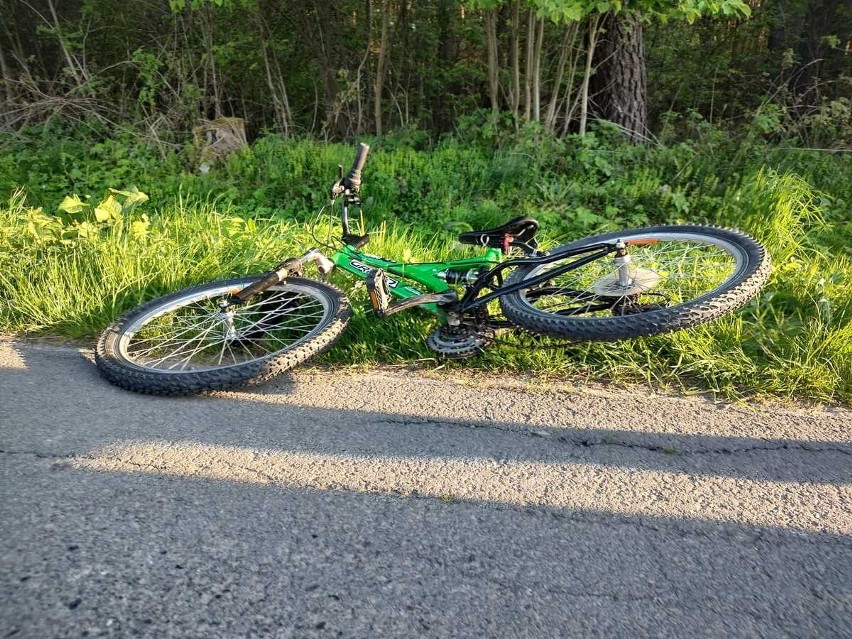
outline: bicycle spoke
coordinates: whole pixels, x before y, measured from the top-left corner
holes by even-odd
[[[303,324],[314,324],[314,322],[305,322],[306,319],[316,319],[322,316],[322,313],[310,315],[304,315],[281,321],[275,319],[281,317],[288,315],[288,313],[280,313],[274,315],[272,314],[264,316],[256,321],[250,323],[242,327],[242,331],[250,331],[257,328],[263,328],[273,323],[276,328],[295,328],[294,324],[300,322]]]
[[[155,361],[152,366],[155,367],[181,354],[195,342],[201,342],[213,329],[215,325],[211,325],[207,330],[193,340],[187,342],[180,348]],[[177,364],[165,367],[170,370],[174,369]],[[179,360],[178,363],[179,363],[185,360]]]
[[[157,342],[157,338],[153,337],[141,340],[140,342],[156,342],[156,345],[150,348],[140,351],[135,351],[135,356],[144,356],[156,350],[160,350],[173,344],[183,343],[178,338],[193,332],[204,324],[197,324],[175,335],[163,342]],[[135,341],[135,346],[140,343]]]
[[[537,296],[529,295],[529,302],[540,309],[559,314],[612,314],[612,310],[626,304],[641,304],[644,297],[657,296],[652,303],[659,303],[660,294],[670,305],[694,298],[711,290],[729,276],[735,264],[733,258],[719,247],[698,242],[663,242],[630,250],[632,280],[629,293],[618,283],[619,267],[614,265],[610,258],[603,258],[557,276],[548,284],[557,290]],[[644,272],[655,273],[660,278],[648,284],[634,274]]]
[[[198,345],[186,358],[167,368],[172,370],[180,364],[182,364],[180,370],[185,370],[191,359],[200,352],[217,344],[213,343],[204,344],[203,340],[214,327],[212,326],[197,340]]]
[[[124,349],[130,359],[149,369],[178,372],[198,371],[237,365],[264,357],[304,341],[321,325],[328,308],[321,300],[300,287],[279,289],[272,288],[246,303],[231,307],[231,315],[224,314],[218,302],[227,296],[221,291],[211,291],[210,297],[193,300],[152,316],[127,335]]]
[[[225,352],[228,347],[228,340],[223,340],[222,345],[222,347],[217,363],[218,366],[221,366]]]
[[[299,340],[284,340],[269,332],[267,332],[262,339],[244,336],[239,338],[238,341],[256,344],[262,344],[262,340],[271,340],[283,344],[292,344]],[[287,329],[292,332],[293,330],[301,332],[302,337],[311,333],[314,329],[302,328],[297,329]]]

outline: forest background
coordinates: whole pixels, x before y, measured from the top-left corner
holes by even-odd
[[[0,330],[91,338],[120,312],[154,295],[198,280],[261,269],[313,241],[306,225],[322,205],[338,163],[349,164],[355,139],[373,144],[365,182],[367,227],[379,227],[373,251],[425,259],[439,256],[458,229],[501,222],[526,213],[541,219],[552,242],[612,228],[681,221],[743,227],[768,245],[776,266],[768,291],[737,316],[682,334],[617,345],[578,345],[555,350],[529,349],[521,339],[490,351],[473,366],[669,383],[736,394],[750,392],[846,401],[852,400],[852,214],[852,0],[334,0],[0,0],[0,197]],[[363,313],[328,362],[432,362],[422,343],[429,321],[412,315],[386,321],[377,332]],[[224,132],[244,148],[224,158],[209,145]]]

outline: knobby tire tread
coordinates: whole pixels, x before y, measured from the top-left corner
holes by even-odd
[[[745,253],[748,262],[721,290],[709,293],[683,304],[663,309],[626,315],[593,318],[577,316],[573,317],[561,317],[532,307],[522,299],[520,291],[500,297],[500,303],[504,314],[508,320],[530,331],[576,341],[611,341],[662,334],[688,328],[711,321],[742,306],[758,294],[765,284],[771,272],[771,259],[765,248],[748,235],[736,230],[707,226],[658,226],[607,233],[579,240],[557,247],[554,251],[617,238],[621,235],[670,232],[703,234],[727,241],[740,247]],[[515,270],[506,280],[506,284],[513,284],[527,276],[533,267],[522,267]]]
[[[339,289],[328,284],[300,277],[290,277],[287,281],[321,290],[332,301],[332,312],[327,322],[316,335],[302,343],[264,358],[225,368],[194,372],[170,374],[162,374],[147,372],[126,365],[116,354],[116,346],[126,326],[132,323],[136,317],[184,295],[216,286],[247,281],[246,278],[216,281],[179,290],[146,303],[128,312],[107,328],[101,335],[95,350],[95,362],[102,376],[112,383],[122,388],[144,394],[167,396],[191,395],[211,391],[225,390],[261,384],[323,352],[332,346],[344,331],[351,317],[351,308],[345,294]]]

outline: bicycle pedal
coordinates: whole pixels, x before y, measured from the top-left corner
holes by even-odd
[[[390,305],[390,290],[387,277],[385,273],[382,269],[375,269],[370,273],[366,279],[366,284],[372,308],[375,313],[380,316],[385,316]]]

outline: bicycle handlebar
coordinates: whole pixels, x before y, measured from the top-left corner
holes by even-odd
[[[361,171],[365,165],[370,148],[367,144],[359,143],[353,164],[347,176],[338,180],[332,187],[331,192],[332,205],[339,195],[344,195],[341,211],[341,219],[344,242],[351,244],[365,244],[370,236],[355,236],[350,233],[348,214],[348,204],[360,204],[359,194],[361,183]],[[342,165],[339,169],[342,176]]]
[[[343,180],[343,185],[346,190],[353,194],[357,195],[360,189],[361,181],[361,172],[366,162],[370,147],[366,144],[360,143],[357,149],[353,165],[348,174]]]

